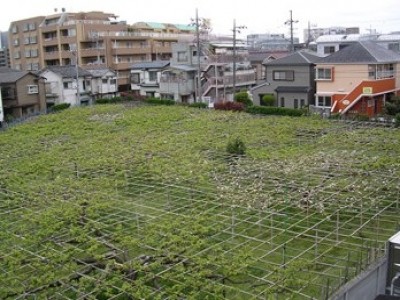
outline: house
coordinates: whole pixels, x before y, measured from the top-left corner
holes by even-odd
[[[264,82],[266,76],[265,71],[265,67],[263,63],[268,61],[273,60],[284,57],[290,54],[290,52],[288,51],[270,51],[259,49],[260,50],[256,50],[252,49],[254,50],[249,50],[249,54],[248,59],[250,63],[255,70],[256,78],[256,84],[260,84]]]
[[[104,98],[112,98],[117,96],[118,90],[117,81],[117,77],[116,72],[108,68],[101,65],[95,66],[97,65],[93,65],[89,68],[85,68],[86,71],[90,73],[92,77],[91,82],[91,93],[94,100]]]
[[[44,93],[44,81],[37,75],[31,72],[25,71],[21,71],[3,67],[4,68],[0,68],[0,81],[1,95],[3,107],[3,113],[5,118],[19,118],[46,111],[46,107]]]
[[[307,50],[300,50],[289,55],[273,60],[265,60],[263,64],[265,66],[266,80],[251,89],[254,105],[264,105],[262,99],[264,95],[272,95],[275,99],[275,106],[293,108],[300,108],[314,103],[315,83],[315,64],[321,57],[314,52]]]
[[[135,93],[142,96],[153,97],[160,97],[160,91],[159,87],[160,85],[161,73],[164,69],[170,65],[169,61],[159,60],[161,61],[156,61],[136,63],[132,65],[131,74],[131,90]]]
[[[92,100],[91,92],[91,84],[92,74],[89,72],[77,66],[70,65],[66,66],[49,66],[41,71],[40,72],[40,76],[46,78],[46,102],[48,107],[64,103],[68,103],[74,106],[91,104]],[[77,92],[79,89],[79,95]]]
[[[385,48],[372,41],[361,41],[350,45],[320,60],[316,66],[316,99],[315,108],[320,111],[336,113],[343,115],[367,115],[371,117],[383,112],[383,108],[386,100],[399,93],[400,85],[400,54]]]

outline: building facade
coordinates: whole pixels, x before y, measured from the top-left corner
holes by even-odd
[[[117,72],[117,83],[120,91],[130,89],[130,70],[133,63],[171,57],[171,45],[182,39],[192,40],[195,29],[174,24],[143,23],[130,26],[122,21],[118,21],[115,15],[97,11],[76,13],[64,12],[47,16],[43,16],[12,22],[9,29],[11,64],[15,69],[36,71],[48,66],[59,66],[74,65],[77,61],[80,67],[90,69],[92,65],[98,65],[112,69]]]

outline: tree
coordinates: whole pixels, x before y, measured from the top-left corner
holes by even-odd
[[[254,105],[247,91],[241,91],[237,93],[236,92],[234,99],[237,102],[243,103],[246,107]]]
[[[390,100],[387,101],[385,105],[385,112],[389,115],[394,116],[399,113],[400,113],[400,96],[395,96],[397,97],[394,97]]]

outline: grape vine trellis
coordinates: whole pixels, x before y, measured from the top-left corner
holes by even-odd
[[[398,229],[400,157],[400,135],[398,130],[346,123],[324,121],[311,118],[262,118],[242,114],[175,107],[143,107],[127,110],[122,105],[68,110],[59,115],[44,116],[29,124],[19,126],[0,134],[0,161],[2,168],[0,175],[0,299],[207,299],[323,299],[383,255],[387,238]],[[227,157],[225,150],[228,139],[241,136],[246,145],[246,156]]]

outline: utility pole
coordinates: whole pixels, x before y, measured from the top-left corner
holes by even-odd
[[[233,81],[232,79],[233,85],[233,101],[235,97],[236,85],[236,33],[240,33],[240,29],[244,29],[248,27],[244,26],[236,26],[236,21],[234,18],[233,23]]]
[[[193,102],[201,102],[201,71],[200,52],[201,52],[200,47],[200,29],[198,13],[198,9],[196,7],[196,18],[195,22],[196,26],[196,36],[197,42],[196,40],[197,46],[197,94],[195,98],[198,98]]]
[[[294,47],[293,32],[293,23],[297,23],[299,21],[297,20],[293,20],[292,14],[292,10],[290,10],[290,16],[289,20],[288,20],[283,24],[291,26],[290,27],[290,43],[291,43],[290,47],[290,51],[292,52],[294,51]]]

